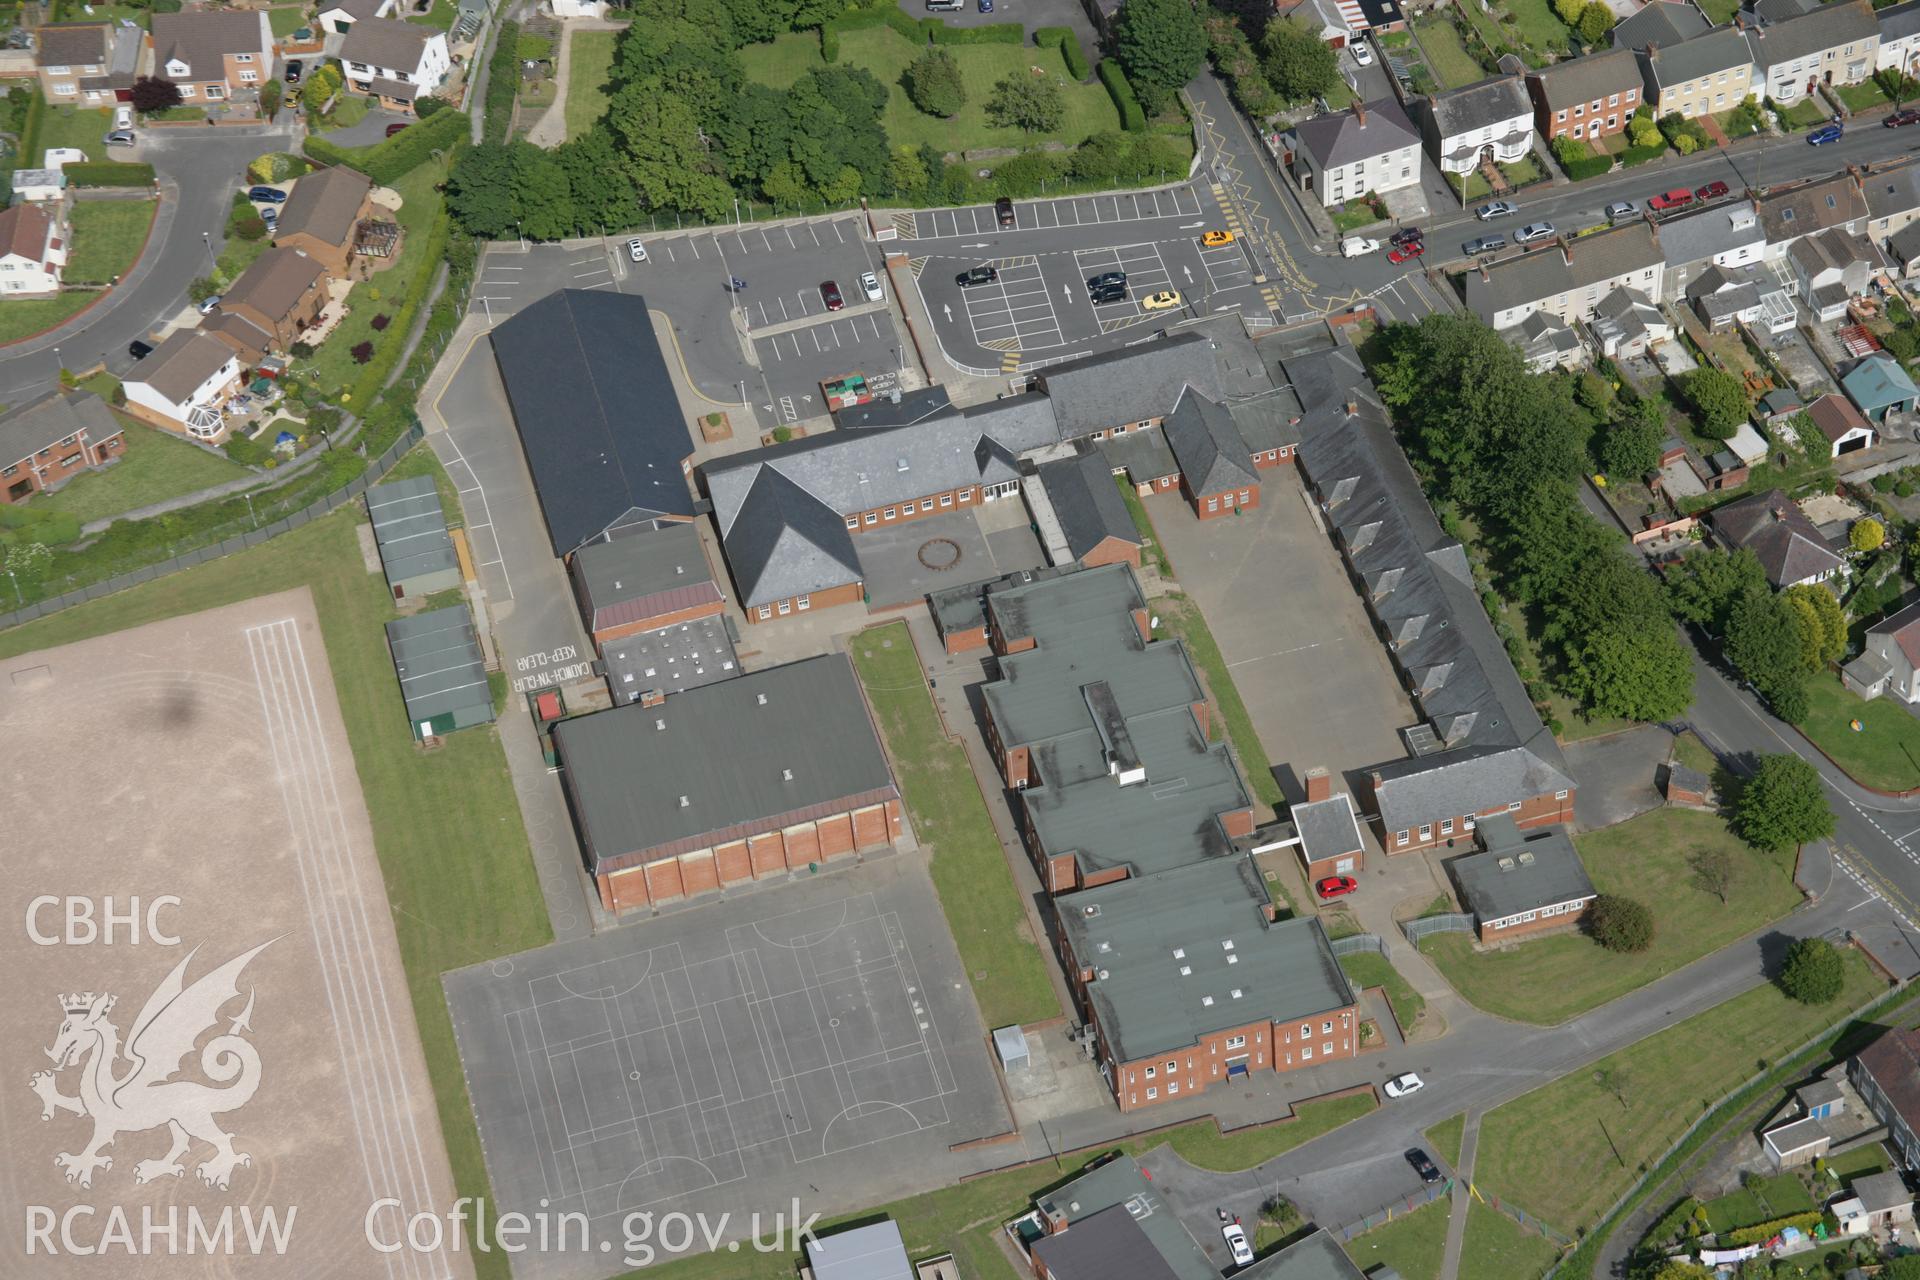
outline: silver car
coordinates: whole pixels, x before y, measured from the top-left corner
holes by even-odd
[[[1504,200],[1496,200],[1478,207],[1475,211],[1475,217],[1482,221],[1486,221],[1512,215],[1517,211],[1514,205]]]
[[[1514,236],[1515,243],[1524,245],[1555,236],[1555,228],[1549,221],[1524,225]]]
[[[1632,219],[1639,215],[1638,207],[1632,202],[1626,201],[1618,201],[1609,204],[1604,211],[1609,223],[1616,223]]]

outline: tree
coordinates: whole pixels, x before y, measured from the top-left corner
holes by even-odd
[[[1741,838],[1758,849],[1777,851],[1831,836],[1836,823],[1819,773],[1813,765],[1796,755],[1776,754],[1763,757],[1757,770],[1741,789],[1736,806],[1735,825]]]
[[[566,171],[555,155],[523,140],[513,144],[511,193],[514,211],[524,234],[533,240],[550,241],[561,239],[576,230],[574,207]]]
[[[1683,713],[1692,701],[1694,676],[1691,655],[1674,634],[1668,618],[1652,619],[1643,613],[1625,613],[1615,625],[1585,633],[1565,646],[1566,671],[1561,682],[1589,714],[1647,721],[1665,720]]]
[[[615,93],[605,120],[644,208],[678,211],[715,219],[732,211],[733,192],[716,172],[703,143],[703,134],[693,107],[659,78],[650,77],[629,83]],[[623,48],[640,34],[635,23]]]
[[[483,239],[498,239],[514,226],[513,186],[513,158],[508,148],[496,143],[481,143],[462,152],[447,180],[446,189],[448,210],[466,231]]]
[[[1553,0],[1553,10],[1563,23],[1570,28],[1577,27],[1580,18],[1589,0]]]
[[[1114,25],[1113,49],[1145,111],[1152,116],[1167,106],[1179,89],[1199,73],[1206,55],[1207,41],[1198,12],[1188,0],[1128,0]]]
[[[198,303],[220,292],[222,286],[214,277],[198,277],[190,283],[188,291],[191,300]]]
[[[1725,635],[1734,605],[1748,596],[1763,594],[1769,589],[1764,569],[1752,551],[1742,548],[1731,553],[1702,549],[1689,553],[1665,572],[1668,603],[1677,617],[1702,626],[1715,635]]]
[[[1598,46],[1614,25],[1615,20],[1611,8],[1602,0],[1596,0],[1586,5],[1580,14],[1576,29],[1589,46]]]
[[[1890,67],[1874,72],[1874,81],[1892,101],[1896,111],[1906,101],[1920,95],[1920,80],[1896,67]]]
[[[1712,1280],[1716,1273],[1703,1266],[1684,1259],[1669,1259],[1664,1262],[1656,1272],[1652,1273],[1650,1280]]]
[[[1803,1004],[1813,1005],[1829,1003],[1840,996],[1845,984],[1845,975],[1842,957],[1832,944],[1822,937],[1800,938],[1788,948],[1777,980],[1784,993]]]
[[[136,79],[131,91],[132,106],[142,114],[149,114],[180,105],[183,99],[179,87],[165,77],[143,76]]]
[[[283,87],[278,79],[266,82],[259,90],[259,109],[262,116],[270,121],[276,117],[282,101]]]
[[[1731,608],[1726,633],[1725,653],[1735,670],[1773,704],[1776,714],[1792,723],[1804,717],[1804,683],[1806,675],[1801,646],[1800,630],[1790,610],[1780,598],[1767,592],[1743,597]]]
[[[1880,1273],[1879,1280],[1920,1280],[1920,1255],[1907,1254],[1889,1260]]]
[[[1782,600],[1793,616],[1800,634],[1803,661],[1808,671],[1819,672],[1844,655],[1848,644],[1848,627],[1845,615],[1838,601],[1829,590],[1819,584],[1799,584],[1782,592]]]
[[[17,542],[7,548],[3,569],[13,580],[17,588],[24,586],[36,586],[43,582],[50,572],[53,556],[52,550],[42,542]]]
[[[1854,551],[1865,553],[1876,551],[1885,543],[1885,527],[1876,517],[1868,516],[1857,520],[1849,530],[1849,544]]]
[[[1270,85],[1281,98],[1294,103],[1327,94],[1339,80],[1337,55],[1306,25],[1291,18],[1270,21],[1260,43],[1262,65]]]
[[[1719,369],[1704,367],[1687,374],[1683,384],[1683,392],[1698,416],[1697,424],[1702,434],[1719,439],[1729,439],[1749,415],[1749,403],[1744,388],[1738,379]]]
[[[1065,102],[1060,82],[1051,75],[1016,71],[999,80],[986,104],[986,113],[991,120],[1004,127],[1016,127],[1028,132],[1050,132],[1058,129],[1064,120]]]
[[[1624,1111],[1631,1108],[1627,1100],[1627,1095],[1636,1082],[1632,1074],[1627,1068],[1614,1064],[1597,1067],[1593,1073],[1595,1082],[1601,1089],[1614,1097]]]
[[[1735,872],[1735,864],[1731,854],[1723,848],[1702,848],[1694,851],[1689,858],[1695,885],[1705,892],[1713,894],[1723,905],[1727,903]]]
[[[1613,478],[1637,479],[1658,467],[1664,432],[1663,425],[1648,415],[1635,413],[1613,423],[1605,429],[1600,438],[1599,458],[1604,473]]]
[[[967,102],[966,88],[958,63],[948,51],[937,46],[931,46],[908,66],[904,74],[904,86],[909,98],[918,109],[930,115],[948,118],[954,117]]]
[[[1588,910],[1588,926],[1593,938],[1607,949],[1618,952],[1641,952],[1649,947],[1654,935],[1654,922],[1650,910],[1637,900],[1614,894],[1602,894],[1595,898]]]
[[[447,108],[450,104],[446,100],[430,94],[416,98],[414,105],[415,113],[422,120],[427,119]]]
[[[632,183],[626,175],[608,131],[597,126],[556,148],[554,155],[565,174],[573,202],[575,219],[580,230],[610,230],[633,225],[640,216]]]

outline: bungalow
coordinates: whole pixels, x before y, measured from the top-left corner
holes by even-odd
[[[1431,96],[1421,114],[1429,153],[1446,174],[1468,174],[1485,162],[1512,163],[1525,157],[1531,149],[1533,137],[1533,107],[1520,76],[1503,76]]]
[[[1882,70],[1899,70],[1911,75],[1920,73],[1920,0],[1906,0],[1907,2],[1876,10],[1880,38],[1875,67]]]
[[[1739,499],[1713,511],[1708,517],[1715,535],[1732,549],[1744,547],[1752,550],[1760,561],[1771,584],[1777,589],[1830,580],[1840,573],[1844,565],[1806,515],[1781,489]]]
[[[1390,98],[1370,103],[1356,103],[1352,108],[1307,119],[1295,125],[1287,145],[1292,174],[1301,191],[1311,194],[1326,208],[1367,196],[1419,185],[1421,136],[1399,104]]]
[[[68,255],[65,233],[57,217],[59,205],[48,207],[36,204],[19,204],[0,211],[0,295],[22,298],[57,294]]]
[[[1809,310],[1824,324],[1845,318],[1851,300],[1865,293],[1870,280],[1884,264],[1879,253],[1866,238],[1836,227],[1794,240],[1788,255],[1801,295]]]
[[[1778,21],[1767,21],[1763,15],[1746,33],[1755,72],[1755,92],[1789,107],[1821,86],[1845,86],[1864,82],[1877,66],[1880,29],[1868,0],[1839,0]]]
[[[1877,432],[1848,399],[1836,393],[1827,393],[1806,407],[1805,413],[1829,443],[1829,457],[1837,458],[1845,453],[1872,447],[1878,440]]]
[[[337,165],[298,179],[282,208],[273,234],[279,248],[300,250],[337,278],[345,275],[352,256],[359,224],[371,216],[371,178],[345,165]]]
[[[136,366],[123,382],[127,411],[144,422],[211,444],[220,443],[228,434],[221,408],[240,388],[241,364],[230,346],[196,330],[181,329],[170,336]]]
[[[1753,58],[1744,31],[1729,23],[1678,42],[1665,45],[1653,40],[1638,48],[1647,90],[1647,98],[1659,118],[1675,113],[1689,118],[1730,111],[1752,92]]]
[[[1848,1079],[1874,1116],[1888,1128],[1888,1139],[1905,1167],[1920,1167],[1920,1136],[1915,1132],[1920,1125],[1920,1029],[1898,1029],[1889,1031],[1853,1057],[1848,1063]]]
[[[1277,0],[1273,17],[1278,18],[1289,18],[1308,29],[1330,48],[1338,50],[1357,40],[1353,27],[1343,13],[1338,0]]]
[[[321,261],[296,248],[277,247],[269,250],[254,261],[228,289],[218,305],[218,314],[240,318],[266,337],[268,350],[284,354],[306,330],[317,324],[328,299],[328,286],[333,279]],[[233,342],[224,327],[215,331]]]
[[[1859,361],[1840,381],[1842,388],[1864,416],[1872,422],[1884,425],[1889,412],[1914,412],[1920,391],[1908,373],[1889,352],[1876,352]]]
[[[1843,683],[1861,697],[1871,699],[1887,694],[1905,703],[1920,703],[1920,602],[1915,602],[1881,619],[1866,630],[1862,654],[1842,668]]]
[[[1618,287],[1636,288],[1649,299],[1662,296],[1665,264],[1653,226],[1645,221],[1635,221],[1572,240],[1563,240],[1508,259],[1483,264],[1465,275],[1467,307],[1496,329],[1510,328],[1536,311],[1548,311],[1567,324],[1592,320],[1600,299]]]
[[[121,423],[98,396],[89,391],[52,391],[0,416],[0,504],[20,503],[38,492],[56,490],[81,471],[98,468],[116,461],[124,450],[124,432]]]
[[[1484,945],[1512,941],[1573,924],[1582,917],[1597,894],[1569,836],[1559,827],[1523,838],[1512,818],[1503,812],[1480,820],[1478,834],[1483,851],[1451,860],[1446,864],[1468,909],[1476,916],[1479,939]]]
[[[378,97],[383,105],[396,110],[412,110],[417,97],[430,94],[444,82],[452,66],[445,33],[434,28],[389,18],[372,17],[356,21],[350,26],[338,52],[349,91]]]
[[[1628,49],[1618,49],[1565,61],[1527,75],[1528,90],[1534,105],[1536,127],[1544,138],[1570,137],[1579,140],[1603,138],[1621,132],[1641,101],[1645,82],[1635,53]]]
[[[152,35],[156,72],[178,85],[183,100],[216,102],[231,99],[246,90],[253,89],[272,77],[273,39],[266,10],[200,9],[187,12],[152,14]]]

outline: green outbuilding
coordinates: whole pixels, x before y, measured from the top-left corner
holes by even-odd
[[[482,652],[468,606],[460,605],[393,620],[386,625],[387,638],[414,737],[418,740],[445,735],[460,729],[493,722],[495,714]]]

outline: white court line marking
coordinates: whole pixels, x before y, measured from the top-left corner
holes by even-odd
[[[498,563],[501,569],[501,576],[506,588],[506,600],[514,599],[510,578],[503,561],[504,551],[494,530],[489,503],[475,471],[460,449],[451,428],[440,433],[454,453],[456,462],[466,468],[469,476],[474,482],[473,488],[481,491],[481,505],[487,520],[478,524],[469,524],[472,529],[486,528],[495,545],[496,560],[488,563]]]

